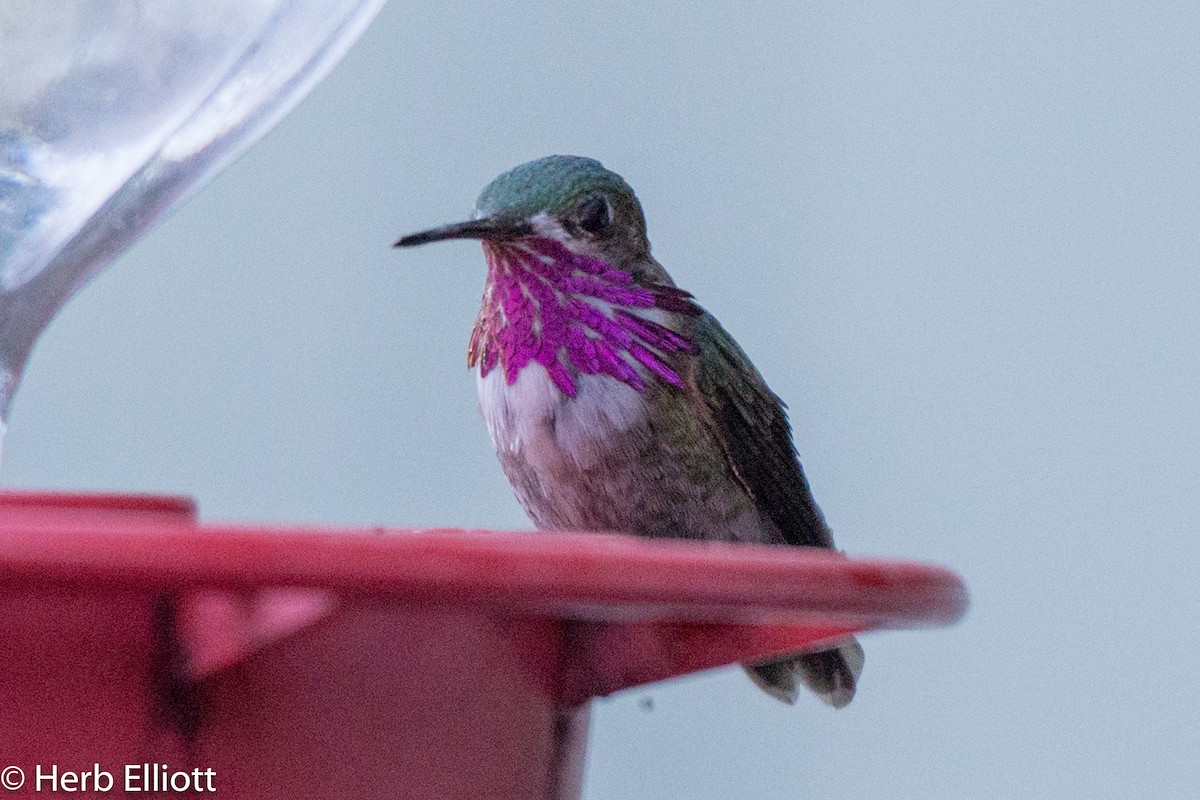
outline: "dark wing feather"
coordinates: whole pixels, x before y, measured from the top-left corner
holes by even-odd
[[[784,404],[770,389],[740,347],[712,316],[706,313],[695,319],[695,339],[700,352],[698,385],[712,418],[729,466],[763,513],[780,529],[787,544],[833,547],[831,534],[814,499],[798,458]]]

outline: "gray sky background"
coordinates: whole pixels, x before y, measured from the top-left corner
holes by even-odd
[[[734,333],[790,408],[804,464],[840,545],[851,553],[945,562],[967,578],[974,600],[969,617],[953,630],[870,635],[860,697],[836,714],[806,698],[794,709],[769,701],[734,668],[627,693],[596,704],[586,798],[1111,798],[1196,796],[1197,788],[1197,533],[1200,253],[1200,12],[1194,3],[798,4],[408,4],[393,0],[339,68],[268,137],[71,301],[39,343],[14,407],[3,472],[7,486],[192,493],[206,519],[529,528],[491,453],[463,356],[483,280],[482,254],[469,242],[396,253],[389,246],[399,234],[465,217],[484,183],[519,162],[554,152],[596,156],[639,190],[658,259]]]

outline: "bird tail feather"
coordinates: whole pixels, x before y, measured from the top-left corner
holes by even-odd
[[[808,653],[759,664],[745,665],[745,669],[754,683],[766,693],[787,704],[794,704],[797,700],[799,684],[805,686],[832,708],[843,708],[853,699],[865,658],[863,649],[856,639],[852,638],[834,648],[814,653]]]

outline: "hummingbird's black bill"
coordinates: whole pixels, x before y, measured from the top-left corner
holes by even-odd
[[[394,243],[394,247],[412,247],[438,241],[456,239],[475,239],[496,241],[518,239],[533,235],[534,230],[527,220],[517,218],[495,217],[485,217],[478,219],[444,226],[404,236]]]

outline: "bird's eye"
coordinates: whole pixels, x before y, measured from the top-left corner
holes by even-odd
[[[612,209],[607,199],[603,195],[590,198],[579,206],[577,214],[577,221],[580,228],[589,233],[598,235],[604,232],[612,222]]]

